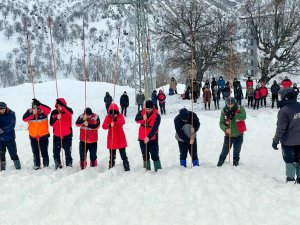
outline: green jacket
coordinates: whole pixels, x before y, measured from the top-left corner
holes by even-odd
[[[238,132],[237,123],[237,121],[241,121],[246,119],[246,112],[243,106],[241,106],[239,110],[240,110],[239,113],[235,113],[235,115],[231,121],[231,137],[236,137],[241,135],[242,134]],[[229,118],[226,122],[225,113],[227,113],[229,110],[230,109],[226,106],[225,106],[222,111],[220,116],[220,120],[219,124],[221,129],[225,132],[227,128],[230,128],[230,122]],[[235,112],[238,110],[238,106],[237,105],[233,105],[235,106],[231,109],[234,110]],[[228,134],[225,135],[228,136]]]

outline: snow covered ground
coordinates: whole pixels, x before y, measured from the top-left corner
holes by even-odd
[[[227,161],[220,169],[216,165],[223,143],[223,134],[218,125],[220,110],[204,111],[202,103],[195,105],[195,110],[200,119],[201,125],[198,135],[198,149],[201,166],[192,168],[180,168],[178,147],[175,135],[173,120],[181,107],[191,108],[191,102],[180,100],[179,95],[167,96],[167,115],[162,116],[160,128],[160,156],[163,169],[157,172],[146,172],[142,167],[142,158],[137,140],[138,126],[134,120],[137,110],[134,101],[134,90],[128,87],[116,86],[116,102],[119,103],[120,95],[126,90],[131,100],[125,127],[128,144],[127,152],[131,167],[131,172],[124,173],[119,155],[117,155],[117,166],[108,171],[109,152],[106,148],[106,131],[99,129],[98,159],[99,167],[79,170],[79,129],[74,126],[73,151],[74,168],[64,168],[60,170],[54,170],[51,140],[49,145],[50,167],[36,171],[32,169],[33,163],[27,128],[27,124],[22,121],[22,115],[31,104],[32,92],[31,84],[25,84],[20,86],[0,89],[0,101],[5,101],[11,109],[16,112],[17,120],[16,132],[18,152],[23,168],[16,172],[7,152],[8,169],[0,174],[0,224],[29,224],[33,225],[44,224],[95,224],[107,225],[130,224],[134,225],[151,224],[181,225],[185,224],[206,225],[249,225],[256,224],[288,225],[299,224],[300,216],[300,185],[285,184],[285,171],[281,151],[275,151],[270,147],[275,130],[277,110],[263,109],[256,111],[247,108],[247,126],[248,130],[245,134],[239,167],[234,167]],[[74,111],[73,124],[84,108],[84,83],[72,80],[58,80],[59,96],[65,98]],[[103,83],[87,83],[87,105],[99,114],[102,122],[105,115],[103,98],[106,91],[113,93],[113,85]],[[47,82],[35,85],[36,98],[53,108],[56,99],[55,82]]]

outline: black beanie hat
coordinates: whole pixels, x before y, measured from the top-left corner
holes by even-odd
[[[188,110],[186,108],[182,108],[179,112],[179,117],[181,120],[185,120],[185,121],[189,119],[190,114]]]
[[[297,98],[297,94],[295,90],[292,88],[285,88],[283,89],[282,89],[280,93],[281,97],[281,100],[290,100],[295,99]]]
[[[0,109],[6,109],[7,107],[6,103],[2,102],[0,102]]]
[[[149,101],[146,101],[146,108],[153,108],[153,102],[151,100],[147,100]]]
[[[91,108],[87,107],[85,110],[85,114],[89,116],[92,115],[92,111]]]

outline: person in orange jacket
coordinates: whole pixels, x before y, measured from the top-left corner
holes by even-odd
[[[49,141],[50,133],[49,135],[48,116],[51,111],[50,107],[41,103],[40,101],[34,98],[32,102],[32,107],[26,111],[23,117],[23,121],[28,123],[29,138],[31,143],[31,146],[33,154],[34,169],[36,170],[41,168],[41,164],[40,159],[42,156],[43,160],[43,166],[48,168],[49,164],[49,160],[48,149]]]
[[[87,153],[89,150],[90,154],[90,166],[92,167],[96,167],[97,165],[97,150],[98,134],[98,130],[100,126],[100,121],[99,116],[95,113],[92,112],[91,108],[87,107],[84,111],[78,118],[76,122],[76,126],[81,128],[80,129],[80,140],[79,144],[80,164],[80,168],[82,169],[86,168],[87,164],[86,157],[87,159]]]

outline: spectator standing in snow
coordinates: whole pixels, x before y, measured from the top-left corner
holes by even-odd
[[[14,163],[16,169],[19,170],[21,169],[21,166],[19,158],[17,154],[17,148],[15,138],[16,140],[15,131],[15,127],[16,121],[15,112],[8,108],[5,102],[0,102],[0,147],[1,167],[0,165],[1,171],[6,170],[6,160],[5,153],[6,155],[6,150],[8,150],[10,156]]]
[[[243,93],[243,92],[242,88],[240,84],[238,84],[237,88],[236,86],[235,94],[237,103],[240,107],[242,104],[242,99],[244,98]]]
[[[214,77],[213,76],[211,83],[211,90],[213,91],[215,89],[213,88],[217,86],[217,83]]]
[[[199,96],[200,90],[200,86],[198,82],[197,82],[195,78],[193,81],[193,93],[194,103],[196,103]]]
[[[143,105],[145,100],[145,96],[140,90],[136,97],[136,102],[138,106],[138,112],[143,109]]]
[[[48,116],[51,112],[51,108],[48,106],[43,104],[38,100],[34,98],[32,102],[31,108],[27,110],[23,116],[23,121],[28,123],[29,139],[30,139],[33,156],[34,168],[36,170],[41,168],[41,164],[40,159],[42,156],[43,160],[43,166],[48,168],[49,164],[49,156],[48,151],[49,139],[50,135],[49,133]]]
[[[186,164],[187,153],[189,152],[190,155],[192,159],[192,165],[195,166],[199,166],[199,161],[197,151],[197,145],[196,132],[199,130],[200,126],[200,122],[196,114],[192,112],[187,110],[186,108],[182,108],[179,112],[179,115],[176,116],[174,120],[176,135],[175,137],[178,142],[180,154],[180,165],[184,167],[186,167],[187,162]]]
[[[118,106],[116,104],[112,103],[109,108],[108,112],[102,125],[103,129],[108,130],[107,143],[107,148],[109,149],[110,153],[109,169],[115,166],[116,152],[118,148],[119,150],[120,155],[123,162],[123,166],[125,171],[130,171],[130,167],[128,159],[126,152],[127,143],[125,134],[123,128],[124,123],[125,125],[125,119],[123,115],[124,114],[120,114]]]
[[[212,95],[210,90],[209,87],[210,86],[206,86],[205,88],[204,86],[203,95],[203,100],[205,108],[206,111],[207,109],[207,104],[208,106],[209,111],[210,109],[211,99]]]
[[[110,96],[109,92],[106,92],[106,94],[104,98],[104,100],[106,109],[107,111],[109,107],[113,100],[111,94]]]
[[[240,158],[240,153],[243,141],[243,134],[246,130],[245,120],[246,118],[246,112],[243,106],[238,107],[235,98],[230,97],[226,99],[226,104],[221,113],[220,118],[220,126],[221,130],[225,132],[225,134],[222,152],[221,152],[217,166],[219,167],[222,166],[228,154],[229,150],[233,146],[233,166],[238,166]]]
[[[246,88],[250,87],[251,85],[253,87],[254,84],[252,79],[250,78],[252,77],[248,77],[248,78],[246,82]]]
[[[64,149],[65,153],[66,166],[71,167],[73,160],[71,155],[72,147],[72,135],[73,137],[72,128],[72,118],[73,112],[72,108],[68,107],[65,98],[59,98],[56,100],[55,109],[51,113],[50,120],[50,124],[53,128],[53,153],[55,164],[55,169],[62,168],[61,160],[60,155],[62,147]]]
[[[157,91],[155,90],[154,89],[151,96],[151,100],[153,103],[154,107],[158,110],[158,100]]]
[[[219,87],[215,86],[214,87],[212,90],[212,95],[214,103],[215,109],[219,109],[219,100],[220,100],[218,96],[218,88]]]
[[[254,91],[254,104],[253,109],[257,108],[258,110],[259,108],[259,104],[261,96],[261,94],[260,90],[259,85],[257,85],[255,90]]]
[[[246,99],[248,99],[248,108],[251,107],[251,108],[253,107],[253,103],[254,93],[253,86],[248,86],[246,92]]]
[[[220,76],[217,82],[218,90],[218,97],[220,100],[220,94],[223,93],[223,90],[225,86],[225,82],[222,76]],[[224,99],[224,96],[223,97]]]
[[[300,137],[299,139],[300,131],[300,103],[297,102],[297,95],[293,88],[285,88],[279,92],[279,100],[278,104],[280,108],[278,115],[277,126],[275,135],[273,139],[272,147],[276,150],[278,150],[277,144],[281,143],[283,155],[282,153],[286,166],[286,182],[295,182],[295,175],[296,177],[296,182],[300,185]]]
[[[144,166],[147,170],[151,170],[150,155],[152,160],[153,160],[155,172],[162,168],[161,163],[159,157],[158,131],[161,119],[160,115],[158,113],[157,109],[154,108],[152,101],[148,100],[145,105],[145,108],[136,115],[135,121],[140,124],[138,138],[144,162]]]
[[[272,108],[274,108],[274,104],[276,101],[276,106],[278,103],[278,95],[280,90],[280,86],[278,85],[276,80],[274,80],[272,86],[271,85],[272,100]]]
[[[97,150],[98,134],[98,130],[100,126],[100,120],[98,115],[94,113],[93,113],[91,108],[87,107],[84,112],[84,113],[79,116],[76,122],[76,126],[81,128],[80,129],[80,140],[79,144],[80,164],[80,168],[82,169],[86,168],[87,164],[87,153],[89,150],[90,154],[90,166],[92,167],[96,167],[98,163],[97,162]]]
[[[165,104],[166,96],[162,90],[159,90],[159,94],[158,94],[157,98],[159,102],[160,112],[161,110],[161,115],[166,114]]]
[[[121,109],[121,113],[126,117],[127,112],[127,108],[129,105],[129,98],[126,91],[125,90],[123,94],[120,98],[120,103]]]
[[[172,77],[170,82],[170,86],[169,95],[174,95],[174,93],[177,94],[177,82],[174,77]]]
[[[262,106],[266,107],[266,99],[268,95],[268,89],[266,88],[264,83],[262,81],[260,89],[261,103],[261,108]]]

